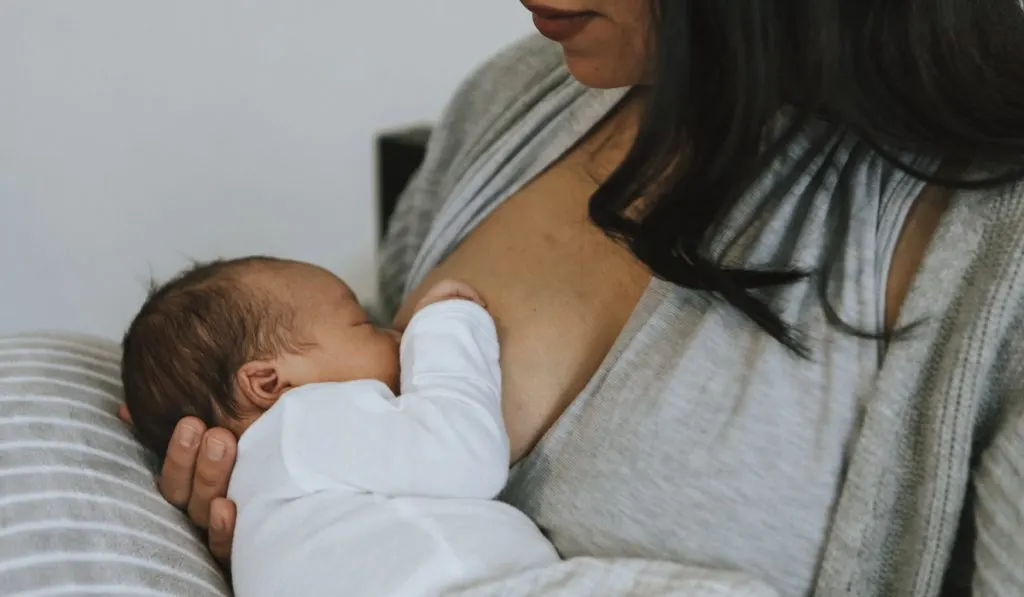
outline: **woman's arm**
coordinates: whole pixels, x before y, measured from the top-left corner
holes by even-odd
[[[1024,594],[1024,403],[1004,423],[992,443],[984,453],[975,478],[975,519],[977,532],[975,546],[975,571],[972,590],[973,597],[1016,597]]]

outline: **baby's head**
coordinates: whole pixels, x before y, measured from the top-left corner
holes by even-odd
[[[328,271],[310,264],[262,256],[198,264],[151,292],[123,339],[122,378],[126,401],[138,438],[163,458],[175,424],[185,416],[196,416],[209,426],[222,426],[239,435],[287,390],[310,383],[377,379],[395,388],[399,377],[398,333],[375,327],[346,284]]]

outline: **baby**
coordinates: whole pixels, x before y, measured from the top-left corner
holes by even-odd
[[[126,400],[139,440],[163,457],[175,424],[184,416],[194,416],[239,435],[237,460],[227,493],[238,507],[232,566],[236,597],[345,595],[352,597],[429,596],[558,561],[556,551],[524,514],[494,499],[507,481],[510,448],[501,413],[499,351],[494,323],[475,291],[458,282],[444,281],[429,291],[403,334],[375,327],[346,284],[328,271],[309,264],[265,257],[248,258],[197,265],[151,293],[124,337],[122,371]]]

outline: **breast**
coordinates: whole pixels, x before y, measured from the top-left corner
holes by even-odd
[[[498,325],[501,342],[505,416],[515,461],[528,452],[584,387],[601,364],[647,286],[650,276],[643,266],[588,221],[586,206],[595,184],[578,175],[568,161],[553,168],[504,202],[479,226],[411,293],[395,321],[401,327],[411,315],[410,308],[434,282],[451,277],[473,285],[483,296]]]

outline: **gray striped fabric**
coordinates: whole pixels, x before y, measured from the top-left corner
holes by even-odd
[[[585,557],[577,557],[541,568],[526,570],[510,577],[498,579],[449,593],[443,597],[735,597],[779,597],[779,593],[766,583],[741,572],[687,566],[678,563],[636,559],[600,559]]]
[[[163,500],[156,490],[153,459],[137,444],[115,414],[121,398],[117,345],[94,338],[64,334],[38,334],[0,337],[0,595],[34,597],[69,595],[230,596],[228,584],[184,516]]]

